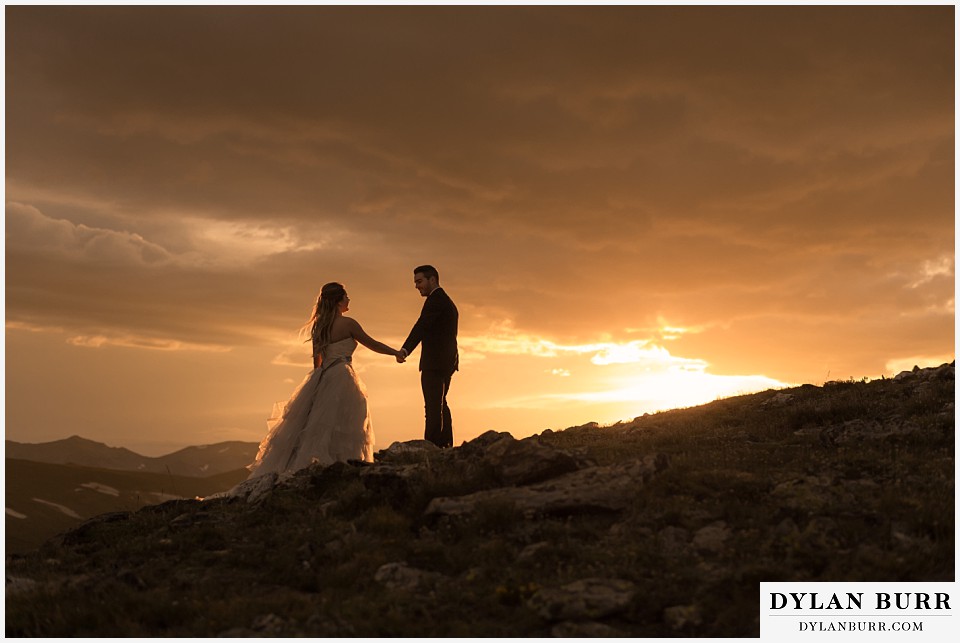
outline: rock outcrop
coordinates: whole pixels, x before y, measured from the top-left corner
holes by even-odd
[[[566,620],[597,619],[612,615],[626,608],[632,601],[636,593],[636,586],[630,581],[606,578],[587,578],[554,588],[539,589],[529,600],[528,605],[544,619],[554,621]]]
[[[669,465],[666,456],[649,456],[641,460],[635,460],[608,466],[594,466],[561,475],[532,485],[513,487],[506,487],[473,493],[465,496],[436,498],[430,502],[425,513],[430,516],[449,515],[462,515],[472,513],[479,504],[495,502],[508,503],[526,515],[541,514],[564,514],[598,512],[614,512],[622,510],[631,502],[638,488],[654,475]]]
[[[443,451],[427,441],[396,442],[376,454],[374,463],[337,463],[325,467],[318,465],[287,475],[268,474],[242,483],[229,491],[210,498],[237,499],[256,505],[278,489],[308,488],[316,477],[354,476],[367,487],[402,494],[406,485],[423,477],[435,458],[457,460],[465,470],[481,470],[489,473],[493,482],[493,488],[463,495],[436,497],[424,510],[427,517],[470,515],[478,506],[499,503],[509,505],[526,515],[543,514],[558,515],[621,511],[631,503],[638,489],[653,476],[669,466],[668,457],[659,454],[606,466],[598,466],[569,452],[539,442],[536,436],[518,441],[508,434],[488,432],[458,448]]]

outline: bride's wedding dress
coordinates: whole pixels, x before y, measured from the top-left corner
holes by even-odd
[[[314,369],[295,390],[291,398],[284,404],[275,405],[273,417],[268,422],[268,433],[261,443],[255,462],[249,466],[251,470],[250,479],[274,472],[281,473],[298,470],[317,462],[323,464],[353,459],[373,461],[374,435],[369,414],[365,387],[352,367],[352,356],[358,344],[352,337],[330,344],[326,347],[321,368]]]

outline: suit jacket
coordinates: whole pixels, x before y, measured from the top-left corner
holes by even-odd
[[[458,311],[454,303],[442,288],[437,287],[426,299],[419,318],[402,346],[410,355],[419,343],[423,345],[419,366],[420,370],[434,370],[452,373],[458,370],[459,360],[457,343]]]

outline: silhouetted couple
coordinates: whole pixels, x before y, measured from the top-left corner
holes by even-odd
[[[359,343],[380,354],[393,355],[402,364],[418,345],[422,345],[420,362],[421,384],[425,408],[425,439],[441,447],[453,446],[452,420],[447,398],[453,374],[459,367],[457,341],[458,309],[440,285],[438,271],[428,264],[414,268],[414,285],[426,300],[419,317],[401,348],[396,350],[370,337],[356,320],[347,316],[350,300],[343,285],[334,282],[324,285],[309,320],[301,332],[308,333],[312,344],[313,368],[286,403],[276,407],[255,461],[251,466],[251,478],[273,472],[293,471],[317,462],[324,464],[352,459],[373,461],[374,435],[369,414],[365,387],[352,366],[352,356]]]

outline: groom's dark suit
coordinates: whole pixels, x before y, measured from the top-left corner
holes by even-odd
[[[420,361],[421,381],[425,405],[425,439],[441,447],[448,447],[453,445],[452,420],[446,399],[453,373],[458,370],[459,360],[457,343],[458,311],[454,303],[442,288],[438,287],[427,296],[420,316],[402,347],[408,355],[422,342],[422,351]]]

